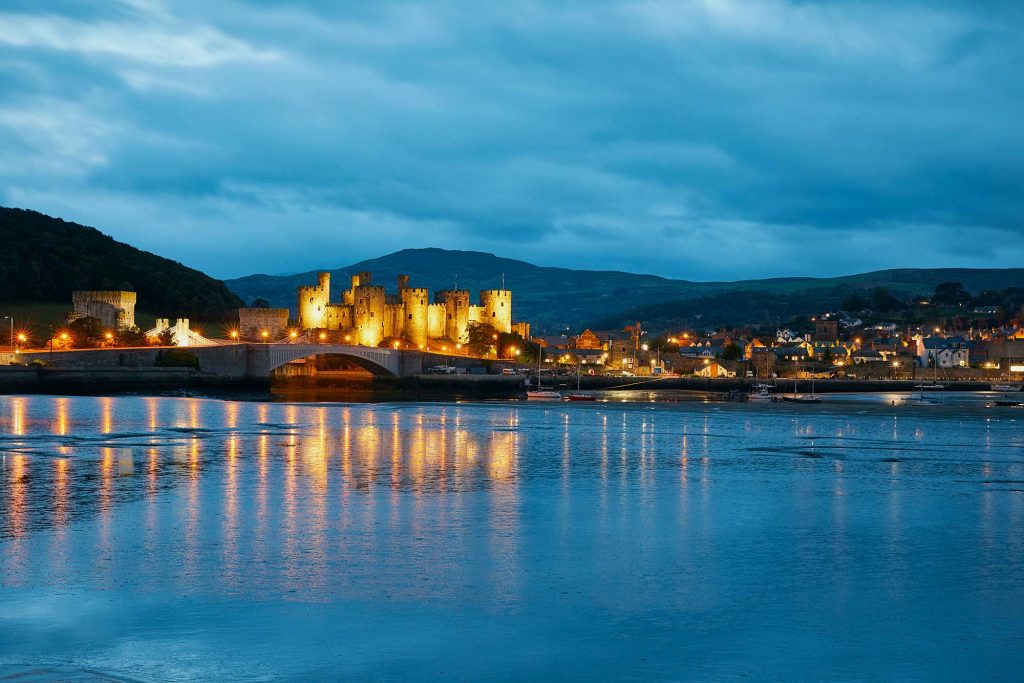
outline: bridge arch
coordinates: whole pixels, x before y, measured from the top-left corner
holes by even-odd
[[[268,377],[277,369],[293,361],[305,358],[319,356],[340,356],[377,376],[396,376],[401,374],[401,365],[400,352],[390,349],[344,345],[328,344],[267,344],[253,347],[249,371],[250,376]]]

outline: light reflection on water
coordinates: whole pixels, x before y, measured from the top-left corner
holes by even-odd
[[[429,678],[441,671],[472,677],[716,678],[757,672],[761,678],[888,677],[1002,676],[1021,664],[1024,633],[1024,435],[1014,413],[892,410],[885,406],[571,405],[488,404],[312,405],[225,402],[194,399],[9,397],[0,399],[0,675],[38,665],[87,668],[143,678],[247,678],[269,671],[295,676]],[[49,606],[55,595],[82,612],[72,627]],[[191,643],[184,653],[162,649],[181,638]],[[309,648],[327,633],[338,648]],[[105,626],[93,632],[80,628],[102,617]],[[99,609],[96,596],[114,596]]]

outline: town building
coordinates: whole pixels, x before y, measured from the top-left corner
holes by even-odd
[[[917,335],[914,339],[916,343],[916,354],[922,367],[936,367],[941,368],[968,367],[970,363],[970,352],[971,342],[959,336],[951,337],[942,337],[934,336],[924,337]]]

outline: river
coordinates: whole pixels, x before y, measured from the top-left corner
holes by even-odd
[[[183,398],[0,396],[0,676],[30,681],[329,680],[1019,680],[1024,666],[1024,412],[969,405],[931,409],[852,401],[811,406],[696,402],[301,404]]]

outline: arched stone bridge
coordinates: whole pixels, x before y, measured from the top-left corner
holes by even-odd
[[[422,372],[425,356],[422,352],[339,344],[273,343],[228,343],[184,347],[187,351],[196,355],[200,363],[201,372],[227,379],[268,379],[274,370],[292,361],[311,356],[336,354],[348,359],[376,375],[407,375]],[[25,362],[40,360],[56,367],[98,368],[115,367],[142,369],[155,367],[159,353],[171,349],[155,347],[135,347],[56,351],[34,350],[21,353],[18,360]]]
[[[402,351],[392,349],[338,344],[303,344],[253,344],[248,346],[246,376],[253,378],[269,377],[275,369],[295,360],[316,355],[341,355],[356,363],[365,369],[377,375],[402,375]],[[196,348],[191,350],[202,357],[202,349]]]

